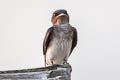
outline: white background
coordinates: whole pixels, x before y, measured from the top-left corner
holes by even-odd
[[[78,34],[78,43],[72,54],[69,59],[69,63],[71,64],[73,69],[72,74],[72,80],[120,80],[120,1],[118,0],[0,0],[0,70],[6,70],[21,69],[30,68],[43,67],[44,65],[44,59],[42,50],[43,40],[47,29],[52,26],[51,21],[52,12],[58,9],[66,9],[68,12],[70,16],[70,24],[77,28]]]

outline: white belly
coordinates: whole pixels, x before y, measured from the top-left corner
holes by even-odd
[[[53,43],[52,42],[48,49],[46,55],[46,62],[48,65],[57,64],[63,64],[66,59],[66,62],[68,58],[70,53],[72,41],[73,40],[69,41],[65,40],[61,40],[57,41],[59,40],[54,40]]]

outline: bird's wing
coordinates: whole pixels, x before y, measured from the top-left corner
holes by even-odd
[[[77,30],[73,27],[72,26],[73,36],[72,45],[71,50],[69,56],[70,56],[74,48],[76,47],[77,43]]]
[[[51,36],[53,32],[53,29],[55,28],[51,27],[47,30],[47,31],[46,35],[44,39],[43,46],[43,54],[45,55],[50,42],[52,38],[52,36]]]

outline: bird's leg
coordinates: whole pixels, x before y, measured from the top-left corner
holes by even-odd
[[[67,64],[67,58],[65,57],[64,59],[64,63],[62,64]]]
[[[67,62],[67,58],[65,56],[64,61],[63,65],[65,66],[68,66],[70,64]]]
[[[51,60],[51,64],[53,67],[53,60]]]
[[[46,65],[46,67],[49,66],[53,66],[53,64],[54,64],[52,59],[46,59],[45,67]]]
[[[53,57],[50,61],[50,65],[53,66],[54,64],[54,59]]]

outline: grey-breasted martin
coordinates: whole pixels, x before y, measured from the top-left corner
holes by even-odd
[[[51,20],[53,24],[53,26],[48,29],[46,35],[44,39],[43,46],[43,53],[45,57],[45,66],[50,66],[58,64],[63,65],[61,64],[66,64],[68,59],[71,54],[73,50],[76,46],[77,42],[77,32],[75,28],[70,25],[69,20],[69,16],[66,10],[62,9],[58,10],[57,10],[54,12]]]

